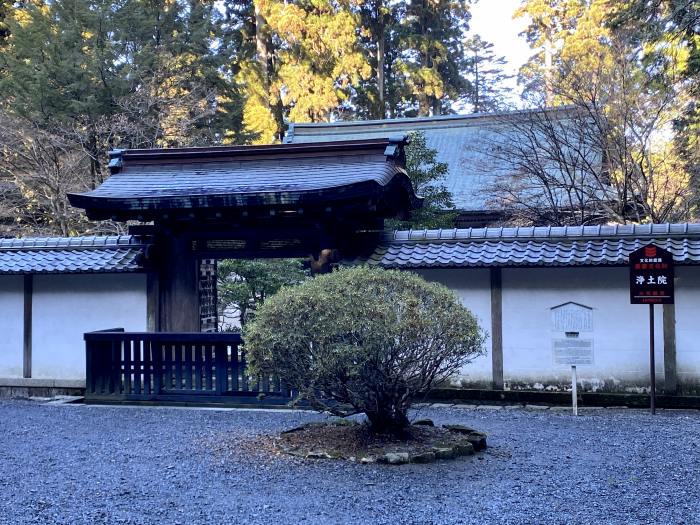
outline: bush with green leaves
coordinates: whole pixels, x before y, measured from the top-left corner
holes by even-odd
[[[283,288],[260,307],[254,319],[244,327],[244,338],[251,374],[277,374],[314,408],[340,415],[365,412],[373,430],[382,433],[401,433],[409,426],[407,412],[414,399],[447,380],[483,351],[483,334],[473,314],[463,306],[454,293],[444,286],[426,281],[414,273],[366,267],[353,267],[317,277],[295,286]]]

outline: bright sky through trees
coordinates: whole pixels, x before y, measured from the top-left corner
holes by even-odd
[[[529,47],[524,37],[518,35],[527,27],[527,19],[513,20],[513,14],[522,0],[480,0],[470,7],[472,18],[470,22],[470,34],[478,34],[485,40],[494,44],[494,52],[496,56],[504,56],[508,63],[506,72],[511,75],[517,75],[519,69],[533,53]],[[514,90],[514,94],[511,98],[516,99],[519,92],[517,88],[517,80],[515,76],[506,83]]]

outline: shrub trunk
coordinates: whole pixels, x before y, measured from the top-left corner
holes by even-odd
[[[404,436],[407,432],[410,423],[406,414],[401,412],[378,411],[376,412],[366,412],[372,431],[378,434],[389,434],[399,436]]]

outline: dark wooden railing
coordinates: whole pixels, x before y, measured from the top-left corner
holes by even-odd
[[[270,376],[253,378],[247,373],[245,356],[240,335],[231,333],[158,333],[126,332],[119,328],[87,333],[83,336],[86,343],[86,402],[123,401],[154,401],[161,402],[277,405],[289,402],[293,395],[278,378]]]

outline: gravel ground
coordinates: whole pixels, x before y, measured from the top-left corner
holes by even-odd
[[[550,410],[481,410],[442,407],[421,410],[420,414],[437,422],[464,423],[489,433],[489,450],[474,457],[423,465],[381,466],[323,460],[308,462],[292,458],[262,456],[239,444],[319,417],[311,413],[244,410],[235,411],[83,406],[52,406],[30,401],[0,401],[0,523],[108,524],[333,524],[436,524],[700,524],[700,412],[661,411],[655,418],[638,410],[591,410],[578,417]]]

